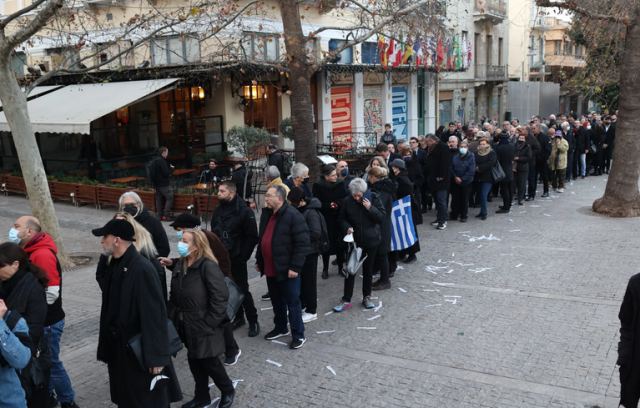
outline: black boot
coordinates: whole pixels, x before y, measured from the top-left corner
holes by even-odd
[[[324,267],[326,268],[323,268],[321,277],[323,278],[321,279],[328,279],[329,275],[328,274],[328,267]],[[340,267],[339,268],[340,270]]]
[[[234,392],[230,394],[224,394],[222,395],[218,405],[218,408],[230,408],[234,402],[235,392]]]

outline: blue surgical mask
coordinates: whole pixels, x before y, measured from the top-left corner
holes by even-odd
[[[460,148],[459,149],[459,153],[464,156],[465,155],[467,154],[468,150],[467,148],[462,147]]]
[[[179,230],[175,232],[177,233],[176,234],[177,238],[179,241],[182,240],[183,235],[183,231]]]
[[[347,177],[349,174],[349,170],[348,168],[344,168],[343,170],[342,168],[341,175],[343,177]]]
[[[9,231],[8,236],[8,240],[13,243],[18,244],[19,244],[21,240],[18,235],[18,231],[16,228],[12,227]]]
[[[186,257],[189,253],[189,245],[186,243],[182,241],[179,241],[177,245],[177,251],[181,258],[182,257]]]

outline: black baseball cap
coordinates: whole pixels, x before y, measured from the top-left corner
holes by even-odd
[[[124,220],[117,219],[113,219],[108,222],[101,228],[91,230],[94,236],[101,236],[112,235],[126,241],[135,241],[134,234],[134,230],[132,225],[128,221]]]
[[[192,228],[200,227],[201,223],[200,218],[188,213],[182,213],[176,217],[174,221],[168,226],[175,228],[187,228],[191,229]]]

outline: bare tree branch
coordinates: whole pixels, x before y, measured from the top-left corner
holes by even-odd
[[[366,29],[367,27],[363,25],[359,26],[347,27],[332,26],[328,26],[322,27],[309,33],[307,37],[314,37],[318,35],[320,33],[328,30],[345,31],[352,31],[357,30]]]
[[[63,0],[46,0],[45,5],[37,13],[33,19],[29,23],[29,24],[21,28],[16,32],[5,39],[0,45],[0,55],[7,55],[12,52],[15,47],[26,41],[43,27],[46,25],[49,20],[63,5]]]
[[[28,6],[19,10],[4,18],[0,22],[0,29],[5,28],[10,22],[31,11],[34,10],[42,4],[48,0],[37,0]]]
[[[622,24],[626,26],[629,25],[629,20],[627,16],[617,16],[597,13],[584,7],[580,7],[575,0],[568,0],[560,2],[557,2],[549,0],[536,0],[536,4],[540,7],[546,7],[557,8],[567,10],[586,17],[594,19],[608,21]]]

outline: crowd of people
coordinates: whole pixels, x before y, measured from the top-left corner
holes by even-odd
[[[318,180],[309,185],[309,166],[299,162],[289,167],[278,148],[272,145],[264,173],[267,184],[259,219],[247,198],[253,195],[248,181],[252,176],[241,161],[224,175],[213,160],[200,178],[216,183],[218,203],[208,226],[202,227],[200,218],[185,213],[175,217],[170,225],[176,232],[175,258],[170,258],[170,241],[160,218],[149,212],[136,192],[125,192],[118,201],[118,212],[102,227],[91,232],[100,239],[102,250],[95,277],[102,294],[97,358],[108,365],[111,399],[119,407],[165,407],[184,398],[172,362],[182,343],[195,385],[194,396],[183,408],[205,407],[211,403],[208,381],[210,377],[221,393],[219,408],[231,408],[236,391],[224,367],[238,363],[241,353],[233,332],[248,323],[248,337],[257,337],[261,331],[254,299],[249,289],[248,265],[255,250],[255,270],[266,278],[268,292],[260,297],[273,305],[273,328],[263,336],[267,341],[290,336],[289,347],[297,350],[306,343],[305,326],[317,319],[317,262],[322,258],[321,279],[329,279],[332,267],[345,281],[333,311],[340,314],[352,308],[357,274],[362,274],[362,308],[376,308],[371,291],[389,289],[399,263],[415,263],[420,247],[419,237],[400,250],[392,245],[392,215],[395,201],[409,197],[411,223],[421,225],[425,215],[435,207],[433,226],[443,231],[450,220],[467,221],[470,208],[478,208],[477,219],[488,219],[488,202],[499,195],[503,201],[497,213],[508,213],[512,206],[536,199],[540,182],[544,198],[551,188],[562,194],[568,181],[609,172],[615,135],[615,115],[592,115],[578,118],[567,116],[535,117],[525,124],[515,120],[498,125],[492,121],[464,126],[455,122],[433,134],[399,141],[389,124],[363,174],[355,178],[345,160],[322,166]],[[34,216],[18,217],[0,251],[0,407],[77,407],[73,388],[59,355],[65,315],[62,306],[62,274],[55,243]],[[166,217],[170,194],[165,185],[158,185],[160,217]],[[158,181],[170,176],[172,166],[160,160],[153,171]],[[235,289],[243,297],[235,315],[229,315],[230,293]],[[356,247],[363,252],[352,263]],[[161,149],[162,160],[166,160],[166,149]]]

